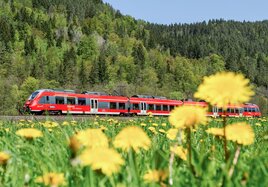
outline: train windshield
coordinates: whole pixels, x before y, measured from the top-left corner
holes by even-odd
[[[37,91],[35,92],[33,92],[28,99],[28,100],[32,100],[37,96],[39,92]]]

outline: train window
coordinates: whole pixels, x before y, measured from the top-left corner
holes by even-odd
[[[163,111],[168,111],[168,105],[163,105]]]
[[[78,98],[78,105],[86,105],[86,98]]]
[[[161,110],[161,105],[154,105],[156,106],[156,110]]]
[[[172,104],[171,106],[169,106],[170,111],[171,111],[175,108]]]
[[[148,104],[148,110],[154,110],[154,105],[152,104]]]
[[[28,99],[28,100],[32,100],[37,96],[39,92],[35,92],[33,93],[32,93]]]
[[[67,104],[70,105],[75,105],[75,98],[73,97],[67,97]]]
[[[125,103],[119,103],[119,109],[125,109],[126,107],[125,108]]]
[[[256,108],[252,108],[252,112],[256,112]]]
[[[41,104],[48,104],[49,102],[49,97],[47,96],[43,96],[39,101],[38,103]]]
[[[110,102],[110,109],[116,109],[117,107],[116,106],[116,102]]]
[[[109,108],[109,103],[107,102],[98,102],[98,108],[105,109],[105,108]]]
[[[64,104],[64,97],[62,97],[56,96],[55,98],[56,104]]]
[[[256,108],[256,112],[259,112],[259,108]]]
[[[133,110],[139,110],[139,104],[137,103],[133,103]]]
[[[222,108],[218,108],[218,112],[221,113],[223,112],[223,109]]]
[[[239,113],[239,109],[237,108],[235,108],[235,113]]]
[[[248,112],[248,109],[246,108],[244,108],[244,112]]]

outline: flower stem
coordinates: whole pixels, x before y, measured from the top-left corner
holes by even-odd
[[[173,168],[174,156],[175,156],[174,152],[171,152],[170,158],[169,161],[169,185],[172,186],[173,184],[173,177],[172,179]]]
[[[130,149],[128,153],[129,160],[130,164],[132,177],[134,178],[134,182],[135,181],[137,186],[140,186],[139,181],[139,177],[137,173],[136,163],[135,162],[135,158],[134,154],[133,149]]]
[[[235,155],[233,160],[233,164],[230,169],[228,174],[230,178],[232,177],[234,170],[235,167],[238,161],[238,160],[240,153],[241,148],[239,145],[236,150]]]
[[[227,124],[226,119],[226,110],[224,110],[223,122],[224,136],[224,146],[225,158],[225,162],[227,162],[229,157],[228,152],[227,146],[226,131],[226,122]]]
[[[194,174],[194,169],[192,163],[192,159],[191,144],[191,129],[189,128],[186,129],[187,133],[187,137],[188,151],[188,156],[189,166],[193,174]]]

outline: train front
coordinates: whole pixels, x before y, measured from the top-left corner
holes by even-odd
[[[41,90],[36,90],[38,91],[33,92],[29,97],[25,103],[23,107],[23,112],[28,113],[32,113],[36,111],[36,108],[35,110],[37,103],[36,99],[39,94],[40,96]]]

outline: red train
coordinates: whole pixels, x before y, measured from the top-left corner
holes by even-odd
[[[52,114],[94,114],[117,115],[147,115],[150,113],[153,115],[169,115],[170,111],[174,109],[176,106],[189,105],[196,105],[205,107],[209,107],[208,116],[222,116],[223,114],[222,109],[210,106],[205,102],[184,101],[184,102],[177,100],[171,100],[164,97],[159,97],[139,95],[135,95],[129,98],[122,96],[114,96],[99,92],[85,92],[78,94],[71,90],[42,89],[33,92],[24,105],[24,110],[30,113],[39,114],[46,112]],[[230,105],[225,115],[230,116],[247,116],[260,117],[261,115],[258,105],[253,104],[244,104],[246,105],[238,106]]]

